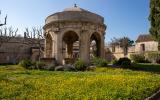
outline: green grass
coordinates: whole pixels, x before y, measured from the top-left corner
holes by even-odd
[[[31,70],[27,70],[17,66],[0,66],[0,99],[17,100],[24,100],[22,99],[29,100],[44,100],[57,99],[61,100],[72,99],[91,99],[114,100],[121,99],[125,100],[136,99],[142,100],[149,96],[153,93],[158,89],[160,88],[160,75],[148,72],[138,71],[134,71],[125,69],[105,68],[97,68],[95,71],[91,72],[59,72],[45,71]]]

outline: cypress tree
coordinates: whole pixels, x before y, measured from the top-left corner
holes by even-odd
[[[158,40],[159,46],[159,51],[160,49],[160,0],[150,0],[150,14],[149,19],[151,23],[150,32],[150,33],[157,42]]]

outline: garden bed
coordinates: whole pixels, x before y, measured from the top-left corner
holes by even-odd
[[[4,67],[4,66],[0,68],[0,99],[27,99],[31,100],[36,99],[42,100],[43,99],[94,99],[107,99],[107,100],[111,99],[115,100],[120,99],[134,99],[143,100],[147,97],[153,94],[159,87],[160,89],[160,74],[150,73],[151,72],[135,71],[125,69],[115,68],[97,68],[95,71],[91,72],[85,71],[87,72],[65,72],[47,71],[31,70],[27,70],[17,66],[12,66]]]

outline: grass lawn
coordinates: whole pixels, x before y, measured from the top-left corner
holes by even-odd
[[[61,100],[72,99],[101,99],[112,100],[123,99],[128,100],[134,99],[143,100],[147,97],[151,95],[153,93],[158,89],[160,89],[160,74],[151,73],[151,72],[138,71],[134,71],[125,69],[111,68],[98,68],[93,72],[59,72],[31,70],[27,70],[20,67],[13,65],[9,65],[11,66],[0,66],[0,99],[24,100],[36,100],[34,99],[41,100],[46,100],[57,99]]]

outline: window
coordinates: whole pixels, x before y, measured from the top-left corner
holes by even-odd
[[[141,51],[145,51],[145,44],[141,44],[140,47]]]
[[[115,52],[115,46],[112,47],[112,52]]]

